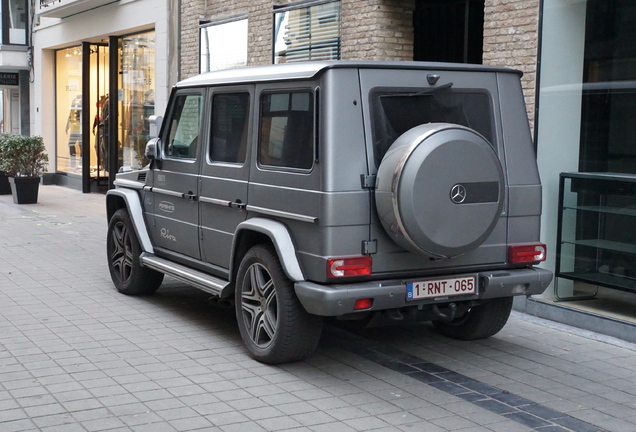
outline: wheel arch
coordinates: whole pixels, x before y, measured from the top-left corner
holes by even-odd
[[[263,218],[252,218],[239,224],[236,231],[232,250],[231,273],[232,280],[235,280],[237,271],[242,258],[251,247],[257,244],[269,243],[273,245],[286,275],[292,282],[297,282],[305,280],[296,252],[296,248],[294,244],[290,233],[286,226],[280,222]]]
[[[125,189],[112,189],[107,192],[106,201],[107,221],[110,221],[114,213],[121,208],[127,209],[133,224],[135,231],[143,252],[154,253],[154,249],[152,245],[144,219],[143,211],[138,192],[133,190]]]

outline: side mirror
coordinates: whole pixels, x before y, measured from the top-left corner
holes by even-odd
[[[160,143],[160,138],[153,138],[147,142],[145,150],[145,157],[149,160],[155,160],[159,159]]]
[[[149,137],[152,138],[157,138],[159,135],[163,118],[157,115],[153,115],[148,117],[149,125]]]

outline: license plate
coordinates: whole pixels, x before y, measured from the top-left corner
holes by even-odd
[[[474,274],[469,276],[465,276],[450,278],[442,278],[409,282],[407,284],[407,300],[413,300],[435,298],[472,294],[476,293],[477,280]]]

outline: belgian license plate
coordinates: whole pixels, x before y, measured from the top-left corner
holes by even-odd
[[[435,298],[441,298],[460,295],[476,294],[477,279],[475,275],[448,278],[442,278],[418,281],[407,282],[407,300],[413,300]]]

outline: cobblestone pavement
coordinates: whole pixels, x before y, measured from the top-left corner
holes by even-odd
[[[128,297],[118,294],[110,283],[105,256],[106,221],[103,195],[87,194],[55,186],[42,186],[39,204],[17,206],[9,196],[0,196],[0,431],[227,431],[459,431],[636,431],[636,348],[629,343],[515,313],[504,330],[490,340],[462,343],[437,336],[428,325],[404,326],[370,330],[327,324],[317,353],[305,362],[270,367],[251,360],[243,349],[232,311],[210,303],[206,294],[169,279],[154,296]]]

